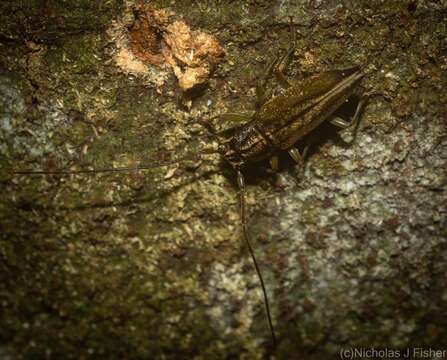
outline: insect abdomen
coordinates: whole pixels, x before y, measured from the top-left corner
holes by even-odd
[[[283,94],[274,99],[265,106],[276,108],[280,108],[284,102],[282,97],[295,95],[300,100],[295,103],[293,108],[286,108],[276,111],[276,113],[282,112],[282,117],[275,120],[271,118],[258,118],[257,125],[263,132],[264,136],[268,138],[276,147],[283,150],[289,148],[328,118],[352,95],[364,74],[356,68],[344,70],[331,71],[305,79],[299,84],[288,90]],[[301,89],[297,88],[300,85],[308,85]],[[289,98],[286,102],[290,104],[291,100]]]

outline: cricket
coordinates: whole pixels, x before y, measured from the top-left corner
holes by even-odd
[[[249,115],[233,113],[224,114],[220,117],[236,124],[232,127],[217,133],[209,121],[198,120],[214,140],[216,146],[203,149],[192,156],[201,158],[211,155],[221,155],[234,170],[238,186],[240,225],[243,238],[247,247],[261,287],[267,320],[273,346],[276,346],[277,338],[271,313],[267,288],[253,250],[247,226],[246,191],[244,172],[247,164],[255,163],[268,159],[273,173],[279,169],[278,153],[286,151],[297,165],[302,167],[312,143],[308,138],[309,133],[316,131],[323,122],[328,122],[342,129],[351,128],[357,131],[360,117],[366,101],[366,96],[360,96],[352,120],[348,121],[334,115],[337,110],[354,96],[359,96],[359,84],[366,73],[358,67],[329,71],[292,81],[286,78],[285,71],[290,64],[295,50],[295,31],[291,24],[290,29],[291,38],[289,47],[285,54],[277,57],[268,65],[259,80],[256,89],[255,113]],[[191,155],[187,154],[173,161],[130,167],[122,167],[71,171],[67,170],[48,171],[16,170],[13,175],[47,175],[91,174],[105,172],[125,172],[142,170],[169,165],[191,159]],[[266,94],[266,86],[273,76],[283,90],[279,95],[269,98]],[[298,150],[298,144],[304,146],[302,151]]]

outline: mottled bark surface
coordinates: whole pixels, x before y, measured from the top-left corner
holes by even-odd
[[[326,359],[336,357],[340,349],[352,347],[385,347],[396,349],[416,346],[439,348],[447,344],[446,210],[447,128],[447,19],[446,1],[153,1],[154,8],[171,10],[193,28],[216,36],[226,53],[207,86],[194,95],[190,111],[183,107],[175,77],[168,69],[151,68],[145,76],[126,72],[113,61],[118,47],[112,22],[125,16],[132,23],[131,1],[32,1],[1,1],[0,10],[0,136],[2,200],[0,206],[0,357],[9,359],[126,358],[166,359],[287,358]],[[89,176],[11,176],[12,170],[43,170],[97,168],[153,163],[195,152],[210,140],[198,122],[223,113],[253,110],[256,80],[270,58],[289,47],[288,16],[292,14],[299,40],[288,75],[291,79],[326,70],[360,65],[371,70],[362,87],[388,95],[370,99],[355,142],[348,147],[349,133],[325,126],[309,157],[304,176],[284,155],[278,179],[265,171],[267,164],[260,163],[246,171],[249,227],[267,286],[279,342],[277,353],[273,355],[258,281],[241,238],[234,173],[215,156],[147,171]],[[214,120],[219,130],[232,125]]]

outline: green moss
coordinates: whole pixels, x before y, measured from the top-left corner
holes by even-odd
[[[64,0],[58,1],[53,0],[49,1],[39,0],[5,0],[0,5],[0,34],[5,37],[12,40],[21,42],[25,40],[29,40],[49,42],[53,42],[66,36],[88,32],[97,32],[102,30],[109,22],[113,16],[117,15],[123,4],[122,0],[104,1],[98,1],[96,2],[87,0],[69,1]]]
[[[141,172],[87,176],[11,177],[11,169],[46,169],[123,166],[139,163],[155,163],[193,152],[210,140],[197,124],[196,118],[207,119],[222,112],[253,108],[255,80],[272,58],[289,46],[288,14],[293,15],[300,40],[289,73],[296,75],[356,64],[376,66],[363,82],[366,89],[388,92],[390,103],[380,98],[371,98],[356,143],[345,149],[335,141],[332,133],[322,134],[321,144],[311,149],[306,177],[292,182],[291,168],[281,170],[288,188],[276,191],[271,176],[253,167],[253,174],[247,174],[247,212],[250,232],[267,286],[279,339],[278,358],[328,359],[344,346],[401,346],[446,344],[442,321],[445,229],[442,216],[445,206],[442,189],[446,159],[442,152],[445,77],[442,71],[442,46],[446,27],[436,3],[421,3],[414,15],[408,14],[405,2],[369,2],[364,6],[319,2],[314,5],[264,2],[205,1],[192,7],[190,1],[156,1],[156,7],[168,7],[195,27],[216,35],[229,53],[189,112],[176,105],[172,78],[161,87],[141,77],[121,73],[113,61],[114,43],[102,32],[122,5],[117,1],[42,1],[19,2],[3,1],[0,6],[0,64],[9,70],[0,74],[0,108],[3,129],[13,123],[10,132],[2,132],[2,187],[0,249],[0,357],[6,350],[18,358],[174,358],[219,359],[243,357],[259,359],[270,354],[268,333],[259,285],[241,241],[236,186],[232,175],[212,155],[197,166],[174,165]],[[21,45],[24,38],[42,46],[33,49]]]

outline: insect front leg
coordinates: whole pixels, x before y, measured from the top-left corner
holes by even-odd
[[[246,123],[252,119],[253,113],[251,112],[249,113],[226,113],[219,116],[221,122],[226,123],[224,124],[230,123],[235,124],[225,129],[215,132],[216,137],[224,137],[231,136],[242,124]]]
[[[270,166],[273,172],[277,172],[279,168],[279,161],[278,156],[274,155],[269,160]]]

